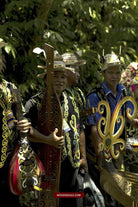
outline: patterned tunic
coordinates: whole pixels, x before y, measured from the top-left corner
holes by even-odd
[[[16,110],[14,102],[12,98],[11,92],[11,88],[16,88],[15,85],[5,80],[2,80],[1,85],[2,86],[0,90],[0,188],[1,202],[4,203],[4,206],[10,206],[13,202],[15,207],[19,207],[20,206],[18,202],[18,197],[12,194],[9,189],[8,178],[9,165],[14,147],[15,147],[17,142],[18,134],[14,127],[12,128],[8,126],[11,126],[8,121],[11,121],[11,116],[9,120],[8,116],[13,114],[13,116],[12,118],[16,117]]]
[[[80,111],[84,109],[85,105],[85,100],[83,92],[77,87],[73,87],[65,90],[61,96],[61,101],[63,116],[63,133],[65,137],[65,145],[62,152],[62,161],[67,157],[68,157],[71,163],[72,167],[77,168],[75,167],[79,167],[80,156],[79,145],[79,136],[80,132],[83,128],[83,125],[80,120]],[[34,128],[37,128],[38,122],[38,113],[40,106],[41,101],[43,94],[44,93],[39,93],[34,96],[27,102],[25,106],[26,112],[26,117],[29,118]]]
[[[84,109],[85,105],[85,100],[83,92],[77,87],[73,87],[69,89],[67,89],[63,92],[63,96],[64,100],[62,105],[64,121],[63,119],[63,129],[65,140],[65,144],[62,155],[62,160],[63,160],[67,157],[68,157],[71,163],[72,167],[76,168],[79,167],[80,163],[80,156],[79,143],[79,139],[80,131],[83,130],[83,124],[80,119],[80,111]]]
[[[79,167],[80,163],[79,139],[79,135],[81,128],[82,130],[82,125],[80,122],[80,111],[85,105],[85,101],[84,96],[82,92],[79,88],[73,88],[65,90],[61,96],[60,102],[62,107],[63,117],[63,132],[65,139],[65,145],[62,152],[62,161],[64,161],[67,157],[71,164],[71,167],[75,168]],[[25,106],[26,114],[26,118],[30,119],[31,123],[34,128],[37,128],[38,124],[38,114],[40,107],[41,100],[43,96],[43,93],[39,93],[34,96],[28,101],[27,102]],[[28,192],[22,196],[21,200],[24,204],[26,206],[30,207],[31,202],[31,206],[35,206],[37,201],[37,194],[34,193],[36,192],[31,191],[29,192]],[[37,151],[37,144],[33,144],[33,150],[35,147],[35,151]],[[27,202],[28,196],[29,194],[30,196],[29,202],[28,200]],[[66,173],[71,174],[71,171]]]
[[[12,96],[11,91],[11,87],[16,88],[14,84],[11,83],[6,81],[7,80],[2,80],[2,89],[0,89],[0,123],[2,123],[0,126],[0,132],[1,136],[0,145],[0,168],[2,168],[3,167],[7,157],[9,153],[13,150],[15,143],[16,142],[14,142],[17,137],[17,135],[15,135],[15,131],[13,127],[11,130],[8,126],[7,118],[7,114],[13,113],[14,116],[16,116],[16,111],[14,102]],[[14,117],[13,118],[14,120]]]

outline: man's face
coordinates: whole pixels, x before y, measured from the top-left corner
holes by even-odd
[[[65,89],[66,85],[66,71],[54,71],[54,83],[55,81],[54,87],[55,91],[59,94]]]
[[[103,76],[105,81],[109,87],[114,87],[115,85],[115,88],[120,81],[121,75],[121,70],[119,66],[112,66],[114,67],[110,67],[103,72],[102,73]]]

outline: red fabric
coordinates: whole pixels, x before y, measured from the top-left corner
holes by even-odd
[[[9,166],[9,187],[11,192],[16,195],[21,195],[22,193],[22,191],[20,179],[20,175],[19,168],[18,157],[19,147],[21,146],[17,146],[12,158]]]
[[[9,187],[11,192],[16,195],[22,195],[22,185],[20,175],[21,177],[19,169],[18,155],[20,146],[18,145],[15,150],[9,166]],[[45,171],[42,163],[36,154],[35,153],[35,158],[37,162],[37,165],[39,169],[39,175],[40,177],[45,175]],[[41,182],[39,187],[44,188],[45,184],[45,182],[41,181],[43,182]],[[34,186],[31,186],[31,189],[34,190]]]

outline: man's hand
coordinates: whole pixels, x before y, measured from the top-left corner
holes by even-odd
[[[61,149],[64,144],[64,137],[63,136],[59,137],[57,136],[58,130],[59,129],[55,128],[54,132],[52,132],[49,136],[49,144],[55,147],[60,149],[60,147]]]
[[[83,159],[80,159],[80,167],[84,169],[86,173],[87,171],[88,173],[88,169],[87,160],[85,158],[81,158]]]
[[[20,121],[15,120],[17,127],[18,130],[22,133],[28,133],[28,132],[30,129],[31,123],[26,119],[24,119]]]
[[[51,134],[47,136],[43,134],[36,129],[31,126],[30,127],[30,132],[29,139],[33,142],[42,143],[44,144],[48,144],[52,146],[61,149],[64,144],[64,138],[63,136],[59,137],[57,136],[58,130],[56,127],[55,129]]]

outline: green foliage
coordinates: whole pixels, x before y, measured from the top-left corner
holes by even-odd
[[[20,89],[24,97],[28,97],[30,92],[33,92],[36,88],[40,88],[36,85],[40,85],[38,80],[36,79],[37,69],[37,59],[32,54],[32,48],[34,44],[34,40],[35,36],[39,34],[39,24],[37,18],[37,9],[39,5],[39,1],[35,0],[30,1],[26,0],[23,1],[14,0],[8,1],[3,2],[3,7],[0,7],[1,24],[0,27],[0,36],[7,44],[3,51],[5,63],[4,71],[4,75],[6,79],[15,83]]]
[[[82,68],[81,73],[80,85],[87,94],[89,88],[95,86],[95,84],[101,80],[98,70],[101,66],[101,59],[98,58],[102,56],[103,49],[105,50],[105,54],[109,53],[113,50],[115,53],[119,54],[120,44],[122,48],[121,58],[124,63],[125,68],[128,63],[137,59],[137,34],[136,27],[137,23],[136,14],[136,1],[104,0],[106,1],[96,0],[98,1],[90,0],[92,1],[86,0],[85,1],[79,0],[68,1],[64,0],[61,5],[58,1],[54,1],[53,5],[50,11],[48,18],[48,28],[46,28],[44,37],[46,41],[48,41],[57,49],[62,53],[66,51],[82,51],[82,56],[87,60],[87,64]]]
[[[7,79],[14,81],[16,85],[20,88],[23,95],[26,99],[33,94],[43,86],[42,81],[37,78],[37,74],[40,72],[36,65],[45,63],[35,55],[32,54],[32,50],[35,46],[42,47],[44,42],[46,42],[54,46],[61,54],[67,51],[74,51],[82,54],[82,58],[86,59],[87,64],[81,68],[81,77],[79,85],[83,89],[86,94],[89,89],[102,80],[99,71],[103,49],[107,53],[111,52],[111,50],[118,54],[120,45],[122,46],[121,60],[123,61],[125,67],[132,61],[136,61],[137,57],[137,19],[136,0],[96,0],[98,1],[90,0],[57,0],[53,1],[47,18],[41,19],[38,15],[38,11],[41,4],[44,0],[39,1],[35,0],[30,1],[26,0],[22,1],[18,0],[5,0],[0,3],[0,17],[1,21],[0,28],[0,36],[7,44],[3,53],[5,58],[5,71],[4,73]],[[45,1],[46,6],[48,7],[48,1]],[[40,23],[44,25],[40,28]]]

